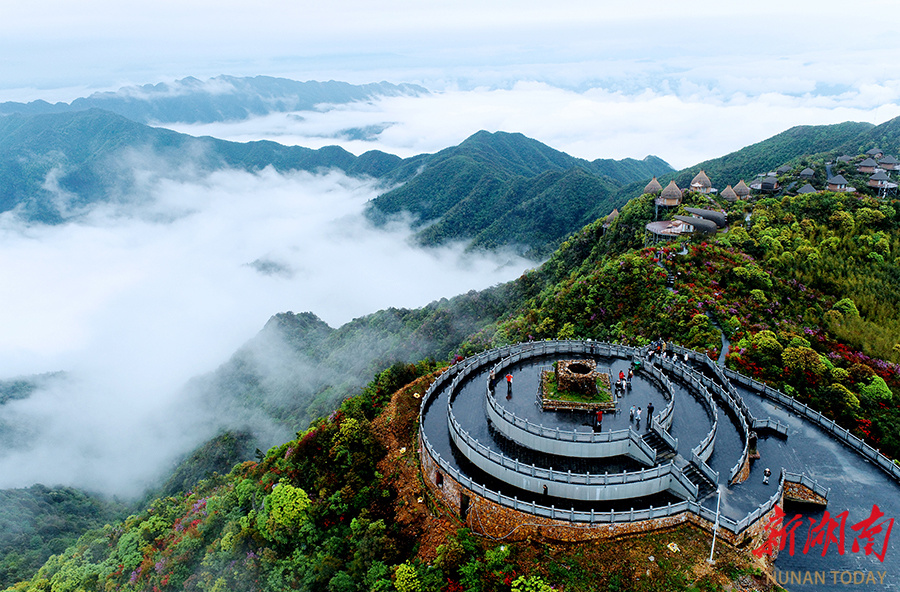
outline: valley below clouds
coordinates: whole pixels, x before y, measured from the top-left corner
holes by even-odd
[[[384,190],[372,182],[334,173],[280,174],[269,168],[257,173],[224,170],[201,176],[155,170],[137,171],[136,199],[97,205],[56,226],[26,225],[11,211],[0,217],[0,264],[5,276],[0,288],[0,355],[4,362],[0,380],[60,371],[66,374],[45,381],[29,397],[0,404],[0,433],[6,428],[8,440],[0,453],[1,488],[61,484],[125,495],[137,495],[160,478],[176,458],[225,429],[240,424],[240,418],[220,416],[191,398],[184,386],[192,377],[211,372],[261,329],[272,314],[285,311],[312,311],[333,327],[384,307],[420,307],[435,299],[508,281],[535,264],[506,254],[464,255],[461,246],[425,250],[411,245],[409,227],[401,222],[376,230],[361,215],[366,202]]]

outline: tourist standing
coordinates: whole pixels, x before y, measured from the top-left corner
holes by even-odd
[[[636,409],[634,405],[632,405],[630,409],[630,413],[629,420],[632,421],[634,420],[635,413]]]
[[[635,418],[638,424],[640,423],[641,418],[641,414],[642,408],[640,407],[638,407],[635,416]]]
[[[648,425],[650,421],[651,422],[654,409],[652,402],[651,401],[648,405]]]
[[[602,409],[598,409],[596,413],[596,425],[597,431],[601,431],[602,427],[603,416],[603,412]]]
[[[509,372],[505,377],[507,384],[507,391],[508,399],[510,395],[511,397],[512,389],[512,382],[513,378],[511,374]]]

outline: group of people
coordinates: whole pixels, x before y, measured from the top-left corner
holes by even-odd
[[[661,339],[651,343],[648,351],[647,358],[648,361],[652,361],[654,355],[660,356],[661,358],[665,359],[670,356],[674,361],[677,355],[674,349],[670,348],[668,343],[665,340]],[[684,352],[684,362],[687,363],[689,359],[688,353]]]
[[[627,392],[631,392],[631,381],[633,377],[633,369],[629,369],[627,376],[624,371],[619,371],[619,379],[615,382],[614,389],[618,398],[621,398]]]
[[[630,411],[629,420],[636,422],[638,429],[640,426],[642,411],[642,407],[638,406],[632,405]],[[647,424],[649,427],[652,417],[654,411],[654,407],[651,401],[647,406]]]

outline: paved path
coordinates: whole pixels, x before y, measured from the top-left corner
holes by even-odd
[[[857,532],[850,527],[869,517],[873,504],[877,504],[887,519],[900,518],[900,486],[891,477],[815,425],[754,392],[734,384],[755,417],[771,417],[791,426],[787,439],[762,435],[757,443],[761,458],[752,464],[749,480],[729,487],[725,482],[743,447],[734,417],[719,406],[716,410],[719,422],[716,444],[709,465],[720,474],[721,513],[736,520],[743,517],[773,495],[781,469],[805,474],[830,490],[827,510],[832,517],[847,511],[843,555],[832,545],[823,558],[821,545],[803,554],[810,521],[822,519],[823,510],[788,503],[786,510],[790,518],[801,512],[803,523],[796,532],[796,547],[793,557],[785,549],[774,564],[783,578],[793,572],[809,583],[786,585],[789,590],[900,590],[900,523],[891,533],[883,564],[874,554],[852,553],[852,545]],[[640,469],[636,462],[625,459],[566,459],[527,451],[491,431],[485,418],[484,390],[489,369],[486,365],[463,385],[454,403],[454,412],[463,427],[482,443],[515,458],[561,470],[600,472]],[[551,364],[554,358],[532,359],[512,367],[513,391],[509,400],[501,377],[495,390],[500,402],[513,412],[538,424],[557,425],[562,429],[591,430],[586,414],[566,412],[541,412],[536,401],[540,369]],[[489,488],[530,501],[528,493],[509,488],[472,467],[451,445],[447,425],[448,388],[437,395],[423,416],[423,426],[436,450],[458,469],[481,480]],[[676,382],[675,418],[670,433],[679,440],[678,453],[684,457],[705,436],[712,423],[706,411],[684,386]],[[630,425],[627,410],[632,403],[645,407],[650,400],[659,411],[666,403],[652,383],[637,374],[632,392],[619,400],[627,412],[605,416],[602,429],[623,429]],[[666,493],[648,498],[589,505],[555,499],[557,507],[603,511],[658,506],[677,499]],[[611,368],[614,374],[628,367],[628,361],[597,356],[598,365]],[[845,584],[854,575],[848,572],[858,572],[857,580],[872,572],[879,582],[877,586]],[[762,472],[768,466],[774,475],[768,485],[762,484]],[[716,494],[702,500],[704,506],[715,509]],[[876,537],[875,552],[879,552],[884,539],[883,532]]]

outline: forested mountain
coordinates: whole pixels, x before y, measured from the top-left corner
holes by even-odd
[[[97,108],[121,115],[139,123],[205,123],[244,119],[276,112],[309,111],[320,106],[370,100],[380,97],[403,95],[416,96],[429,93],[426,88],[410,84],[397,85],[385,82],[357,85],[334,81],[321,82],[315,81],[300,82],[288,79],[264,76],[248,77],[218,76],[205,81],[190,77],[173,82],[124,87],[115,92],[100,92],[66,103],[60,102],[53,104],[41,100],[28,103],[0,102],[0,115],[15,113],[26,114],[44,114],[82,111]]]
[[[333,329],[309,312],[276,314],[261,332],[218,370],[189,384],[189,400],[237,417],[260,416],[283,427],[286,440],[253,460],[246,458],[226,476],[212,474],[210,458],[222,462],[253,447],[244,433],[227,434],[185,459],[157,498],[125,520],[103,527],[104,505],[82,497],[56,508],[46,499],[68,500],[79,493],[42,489],[6,497],[7,508],[27,503],[40,505],[23,528],[29,535],[29,558],[7,554],[0,563],[8,581],[23,579],[14,589],[279,590],[298,588],[330,590],[508,590],[517,577],[527,575],[572,590],[656,587],[653,579],[640,579],[620,544],[535,551],[530,545],[500,545],[475,539],[435,518],[415,473],[415,416],[418,398],[439,367],[461,355],[524,339],[580,337],[642,344],[660,337],[717,355],[724,335],[732,342],[727,365],[776,386],[826,414],[891,457],[900,457],[900,209],[899,200],[827,192],[718,205],[732,222],[728,232],[692,242],[646,247],[642,230],[654,215],[652,195],[633,197],[608,230],[579,196],[619,191],[618,181],[593,167],[519,135],[478,133],[457,148],[404,160],[379,153],[369,157],[382,179],[422,179],[421,193],[397,189],[434,221],[419,237],[472,236],[474,246],[492,247],[491,238],[533,233],[548,245],[557,232],[566,237],[543,265],[512,282],[413,310],[387,309]],[[745,154],[748,164],[731,163],[721,171],[772,167],[814,155],[791,149],[792,141],[818,152],[857,151],[874,143],[888,152],[897,144],[894,121],[876,127],[860,124],[792,129]],[[105,124],[131,129],[138,142],[146,129],[115,116],[95,111],[66,116],[75,128],[47,126],[43,133],[16,135],[15,116],[0,119],[0,128],[35,153],[89,131],[97,137],[71,160],[88,164],[93,154],[114,154],[116,133],[104,134]],[[162,132],[147,137],[159,151],[202,147],[209,167],[226,162],[251,169],[278,153],[285,171],[295,163],[293,149],[268,143],[236,144]],[[687,551],[664,584],[667,590],[701,589],[729,581],[729,573],[696,577]],[[0,384],[0,397],[12,400],[28,396],[27,380]],[[708,197],[687,193],[683,206],[710,207]],[[300,162],[325,162],[324,154],[297,149]],[[671,532],[684,550],[695,548],[691,533]],[[75,529],[88,523],[95,526],[67,549]],[[679,278],[670,291],[659,263]],[[334,152],[351,169],[363,158]],[[728,561],[735,571],[748,568],[737,555]],[[597,563],[623,565],[620,571],[597,570]],[[572,234],[572,226],[580,215],[591,221]],[[35,574],[34,560],[56,552]],[[65,538],[44,525],[66,524]]]
[[[373,220],[382,221],[402,211],[412,212],[422,221],[440,222],[418,236],[423,244],[434,245],[459,239],[481,249],[524,244],[523,251],[535,259],[545,255],[570,231],[624,203],[621,197],[612,197],[619,185],[672,170],[659,158],[583,161],[518,134],[479,132],[456,147],[406,159],[374,150],[357,157],[336,145],[315,150],[266,141],[239,143],[204,137],[199,138],[141,124],[103,110],[93,110],[47,115],[11,115],[0,118],[0,212],[16,209],[27,221],[57,224],[85,213],[95,202],[130,202],[142,199],[136,183],[147,169],[162,177],[211,172],[224,168],[257,171],[269,166],[280,172],[338,170],[352,176],[369,177],[400,187],[375,200],[368,211]]]
[[[664,174],[672,170],[664,161],[650,155],[642,161],[627,159],[622,161],[596,160],[592,162],[573,157],[519,134],[480,131],[459,145],[405,165],[419,167],[421,171],[399,187],[380,196],[371,202],[368,212],[369,219],[379,223],[401,213],[411,213],[422,230],[416,235],[421,245],[436,245],[451,241],[466,240],[471,248],[494,248],[506,245],[516,245],[522,254],[534,258],[545,256],[572,230],[600,216],[604,216],[623,203],[616,195],[616,189],[623,184]]]
[[[732,342],[726,364],[776,386],[831,417],[890,456],[900,456],[900,293],[900,202],[835,192],[717,204],[729,213],[730,229],[705,239],[645,247],[640,230],[653,216],[653,194],[632,199],[606,232],[598,219],[568,238],[543,266],[500,288],[459,298],[454,307],[374,315],[361,323],[404,338],[415,334],[416,323],[429,319],[439,331],[468,316],[470,327],[445,338],[453,356],[529,338],[591,338],[643,344],[660,337],[717,355],[724,334]],[[624,547],[619,541],[534,550],[534,542],[507,544],[477,539],[441,518],[415,473],[415,418],[420,398],[440,363],[394,364],[340,408],[259,459],[238,464],[228,476],[215,476],[180,494],[159,499],[119,524],[88,532],[73,546],[50,559],[33,578],[14,590],[70,589],[249,590],[509,590],[512,585],[561,586],[568,590],[616,589],[659,590],[659,580],[639,577],[630,548],[640,549],[640,561],[673,540],[685,551],[666,566],[665,590],[712,589],[748,572],[749,562],[734,550],[720,572],[693,571],[706,558],[691,528],[647,536]],[[330,329],[310,314],[276,316],[268,328],[306,357],[327,358],[336,347],[351,351],[356,332]],[[687,193],[684,206],[708,205],[707,196]],[[390,356],[417,356],[397,343]],[[479,317],[480,298],[498,298]],[[666,287],[666,269],[678,278],[671,290]]]
[[[198,138],[164,129],[146,126],[106,111],[94,109],[70,113],[31,116],[13,115],[0,118],[0,212],[18,208],[26,220],[47,223],[59,223],[82,212],[95,202],[140,199],[134,193],[135,178],[147,168],[161,175],[177,176],[185,170],[207,172],[228,168],[256,171],[271,166],[280,171],[337,169],[352,175],[387,177],[401,160],[395,156],[373,151],[357,157],[337,146],[325,147],[317,150],[265,141],[244,143],[229,142],[207,137]]]

